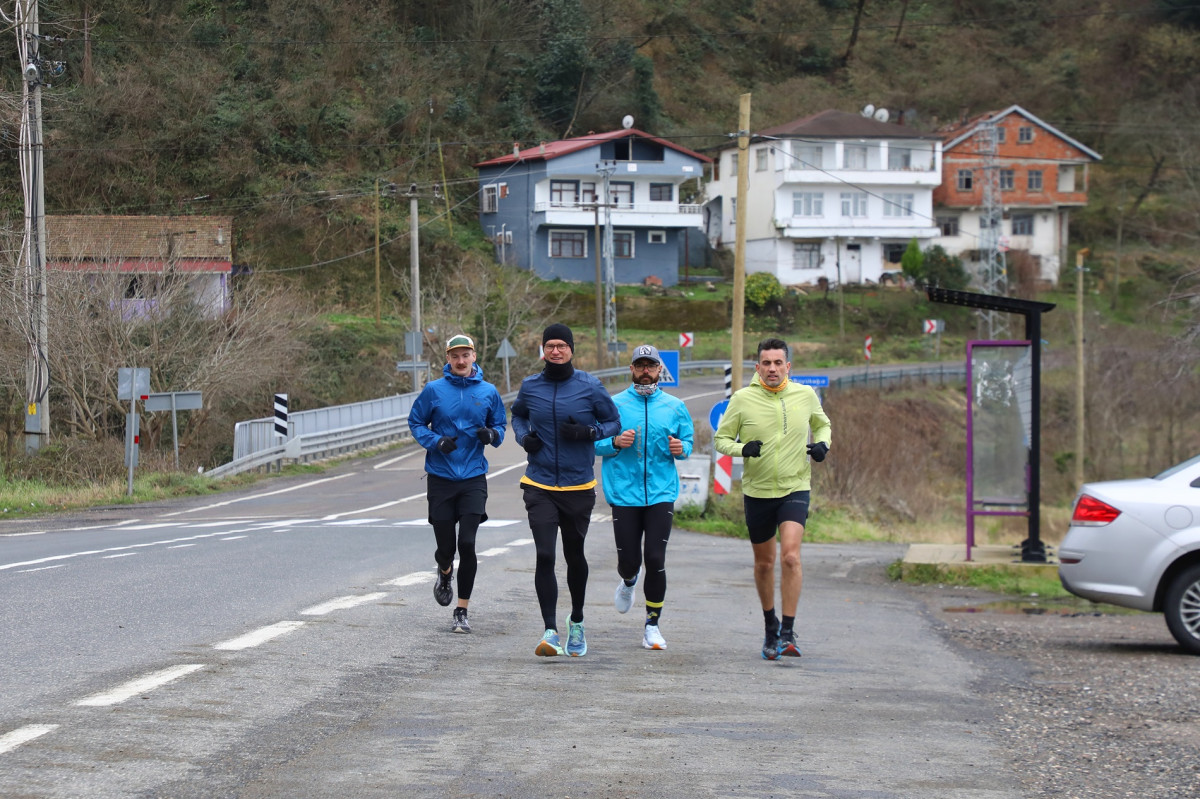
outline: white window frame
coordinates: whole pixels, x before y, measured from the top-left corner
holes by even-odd
[[[636,236],[634,231],[626,230],[613,230],[613,257],[617,259],[633,259],[635,255]],[[627,240],[629,244],[629,251],[628,255],[619,255],[618,240]]]
[[[755,149],[755,156],[756,160],[755,165],[755,171],[760,172],[768,170],[768,147],[760,147]]]
[[[483,186],[481,193],[481,213],[498,213],[498,204],[499,190],[496,184]]]
[[[579,186],[579,201],[581,205],[591,205],[597,202],[596,182],[581,182]]]
[[[793,268],[799,270],[812,270],[821,268],[821,247],[820,242],[793,241]]]
[[[550,185],[549,201],[551,207],[573,207],[578,204],[579,196],[579,181],[575,180],[551,180]],[[569,186],[569,200],[564,198]]]
[[[843,217],[866,217],[868,214],[868,196],[866,192],[860,191],[855,192],[842,192],[840,196],[841,204],[841,213]]]
[[[797,191],[792,193],[792,215],[798,217],[823,217],[823,192],[803,192]]]
[[[1013,191],[1015,187],[1015,169],[1009,169],[1003,168],[999,170],[998,184],[1000,191]]]
[[[587,258],[588,242],[588,232],[585,230],[567,229],[553,229],[549,231],[548,243],[549,247],[548,249],[549,257],[570,259],[581,258]],[[566,241],[574,242],[577,241],[576,236],[581,237],[582,243],[582,255],[565,255],[561,254],[561,245],[559,255],[554,254],[556,240],[563,241],[562,237],[567,236],[568,234],[571,238]]]
[[[609,184],[609,201],[614,207],[621,208],[632,208],[634,204],[634,183],[625,181],[611,181]],[[623,198],[626,202],[622,202]]]
[[[893,171],[903,171],[912,169],[912,163],[913,149],[908,147],[889,147],[888,154],[888,170]]]
[[[647,232],[647,238],[648,244],[665,244],[667,240],[666,230],[651,230]]]
[[[796,158],[794,162],[797,168],[802,169],[824,169],[824,147],[820,145],[814,145],[806,144],[804,145],[794,146],[796,153]]]
[[[905,218],[913,216],[913,207],[915,199],[915,195],[911,193],[885,193],[882,195],[884,204],[884,216],[888,217]]]
[[[868,169],[869,149],[866,145],[856,145],[846,144],[843,149],[843,169],[849,170],[853,169],[860,170]]]
[[[1018,129],[1018,143],[1026,144],[1034,142],[1034,132],[1032,126],[1020,126]]]

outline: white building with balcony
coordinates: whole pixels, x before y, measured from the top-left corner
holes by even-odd
[[[942,180],[942,142],[940,137],[855,113],[828,110],[754,133],[746,153],[749,171],[745,239],[746,272],[771,272],[784,284],[815,284],[823,277],[831,283],[878,282],[884,273],[899,271],[901,255],[914,237],[924,249],[939,233],[933,213],[933,191]],[[707,187],[707,234],[714,247],[735,247],[738,153],[736,141],[718,152]]]
[[[682,249],[690,231],[698,238],[703,235],[703,207],[682,201],[681,185],[693,179],[699,185],[708,157],[634,129],[622,129],[538,145],[477,164],[480,189],[480,222],[500,261],[534,270],[541,277],[594,282],[596,258],[605,225],[612,228],[613,257],[617,283],[638,283],[653,275],[669,286],[677,283]]]

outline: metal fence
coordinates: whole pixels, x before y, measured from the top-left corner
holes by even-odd
[[[324,459],[412,438],[406,419],[418,393],[409,393],[364,402],[289,413],[289,439],[282,442],[275,433],[273,417],[236,423],[233,460],[206,473],[209,477],[220,478],[255,469],[279,468],[286,462],[305,462]],[[839,368],[834,371],[843,373],[830,376],[829,390],[867,387],[890,388],[913,383],[936,384],[961,383],[965,381],[965,363],[947,363],[906,368]],[[723,372],[729,362],[720,360],[681,361],[680,373]],[[601,380],[621,378],[630,375],[627,366],[589,372]],[[505,405],[510,405],[518,395],[516,391],[501,395]],[[743,368],[753,371],[755,361],[744,361]]]

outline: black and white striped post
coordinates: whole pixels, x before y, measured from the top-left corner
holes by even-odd
[[[274,429],[276,434],[286,439],[288,436],[288,394],[274,394]]]
[[[732,364],[727,364],[724,369],[724,387],[725,391],[724,395],[727,400],[732,396]]]

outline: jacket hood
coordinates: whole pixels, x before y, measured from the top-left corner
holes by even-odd
[[[464,385],[468,385],[483,381],[483,373],[481,368],[476,363],[471,374],[465,377],[461,377],[453,373],[448,363],[443,365],[443,377],[447,378],[453,383]]]

